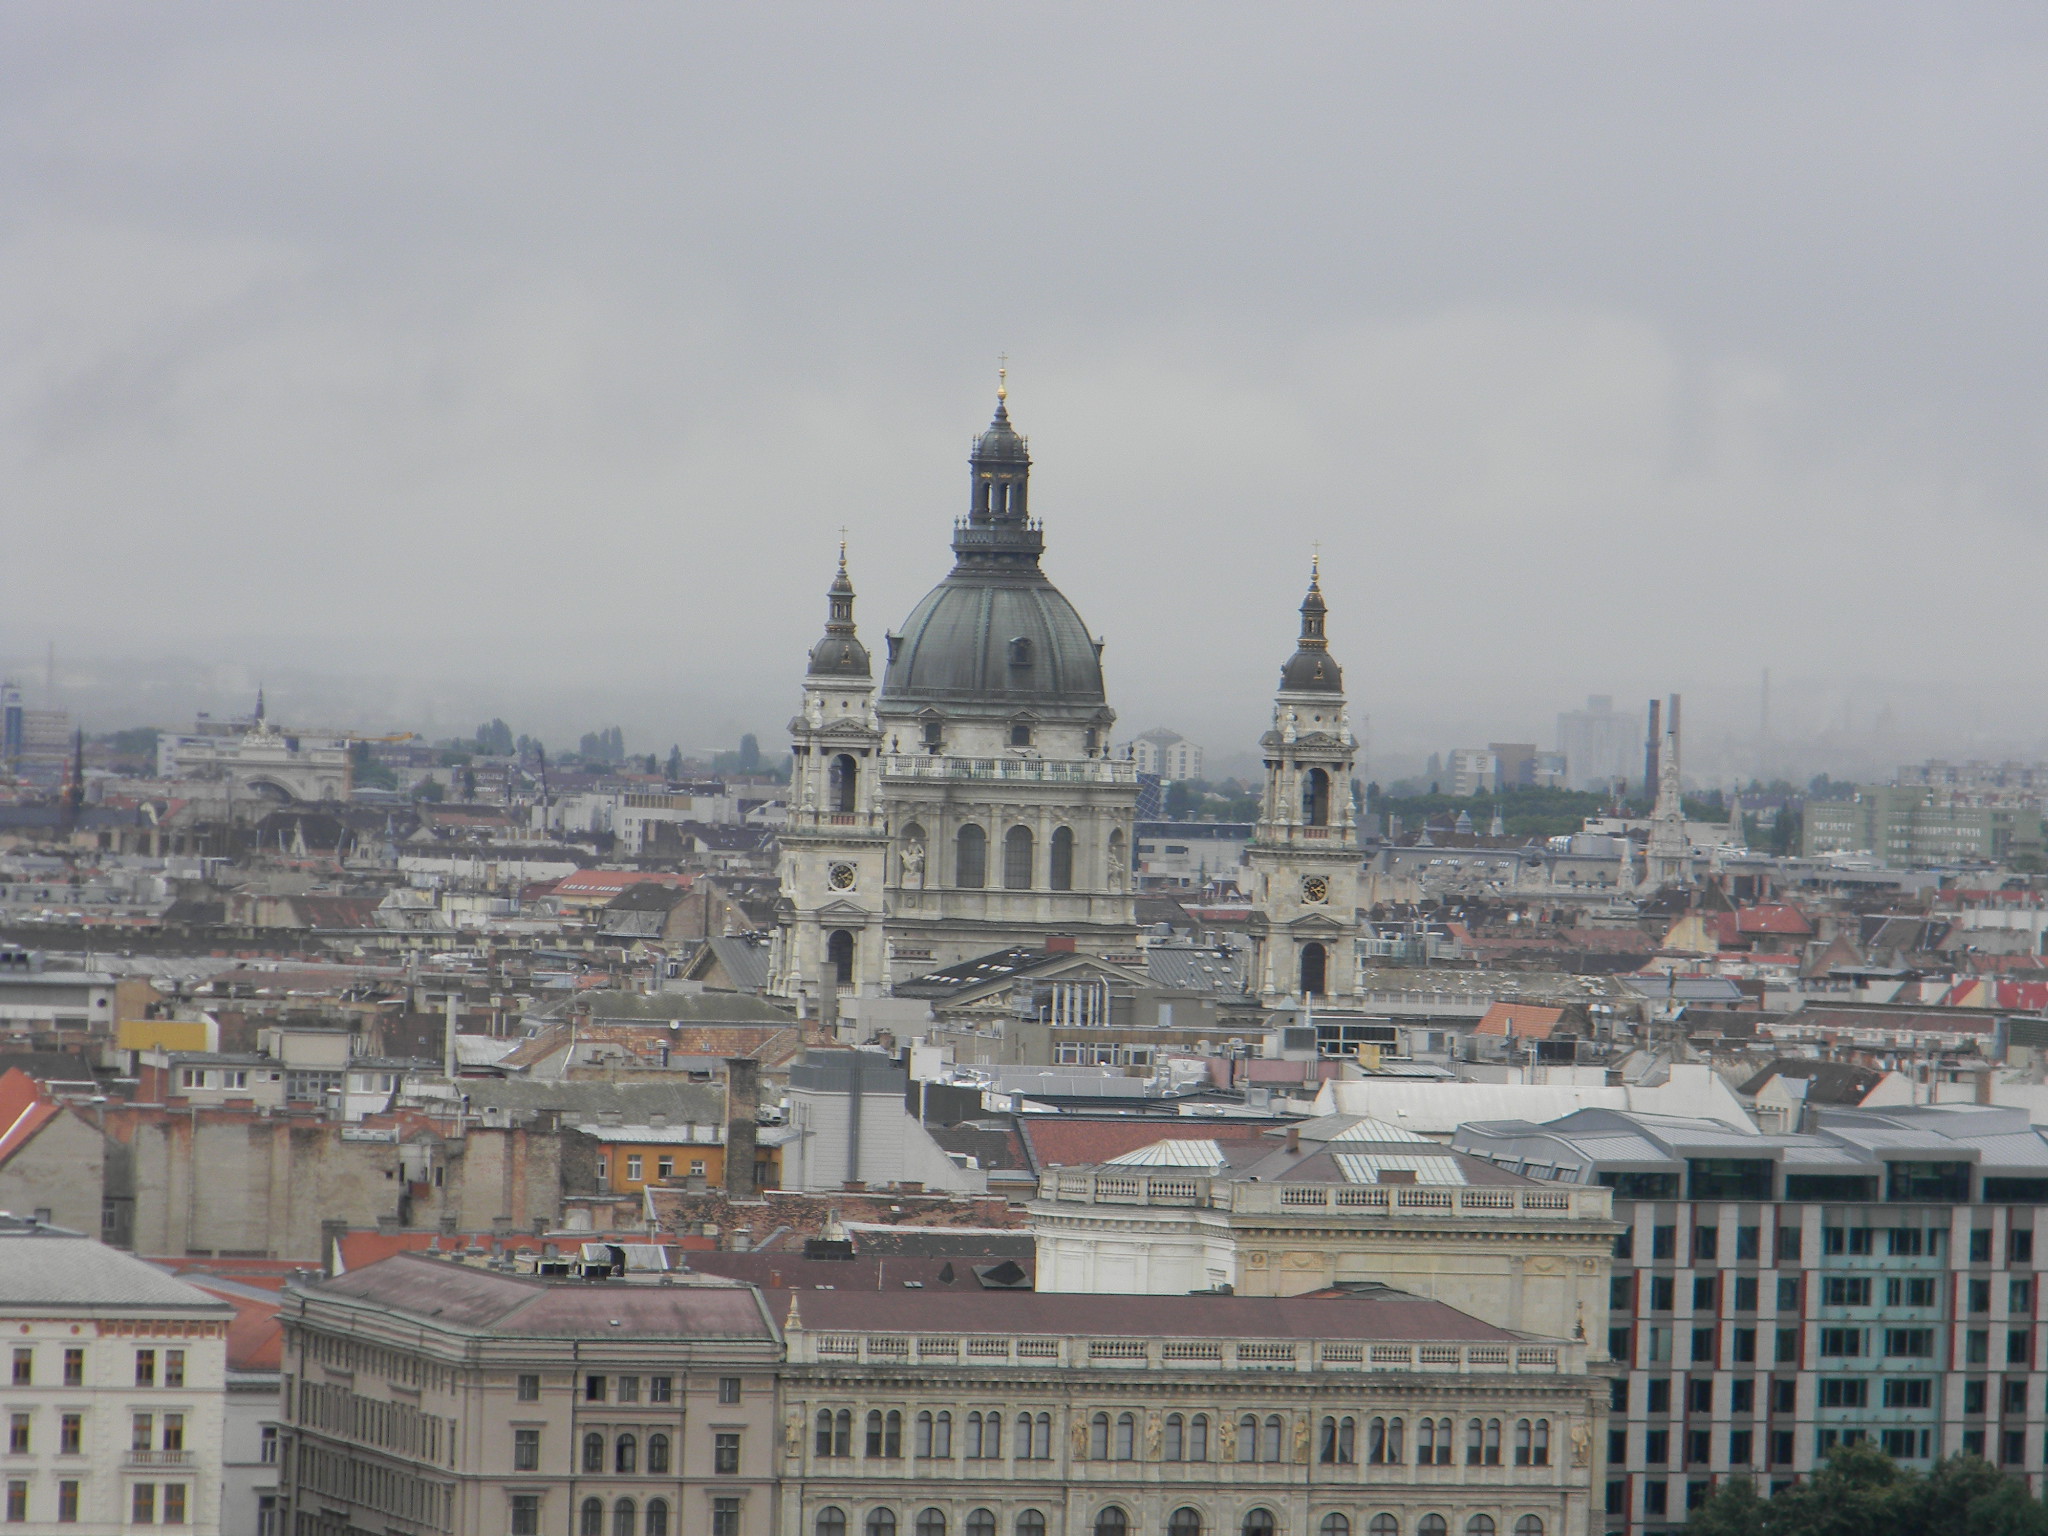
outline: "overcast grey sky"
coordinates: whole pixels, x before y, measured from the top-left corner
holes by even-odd
[[[1903,742],[2037,743],[2044,733],[2044,156],[2048,156],[2048,15],[2013,4],[1411,5],[115,6],[67,2],[0,9],[0,654],[33,677],[52,638],[77,708],[126,713],[151,678],[183,707],[196,688],[270,676],[305,711],[463,726],[492,713],[553,738],[621,718],[635,747],[780,735],[844,523],[871,641],[940,577],[999,351],[1010,353],[1013,413],[1032,440],[1050,571],[1106,641],[1112,700],[1132,731],[1167,722],[1224,753],[1250,745],[1290,640],[1311,544],[1322,542],[1335,650],[1384,759],[1495,737],[1539,739],[1588,692],[1684,691],[1701,737],[1755,732],[1758,671],[1774,668],[1781,733],[1855,740],[1889,706]]]

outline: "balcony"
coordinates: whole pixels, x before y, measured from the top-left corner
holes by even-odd
[[[1001,782],[1036,782],[1060,784],[1136,784],[1138,775],[1134,763],[1104,759],[970,758],[930,755],[893,754],[880,758],[883,776],[893,778]]]
[[[1080,1204],[1134,1206],[1193,1206],[1252,1214],[1335,1209],[1381,1220],[1425,1217],[1475,1219],[1585,1217],[1607,1220],[1611,1215],[1611,1192],[1603,1187],[1526,1187],[1369,1184],[1290,1184],[1238,1182],[1180,1171],[1158,1173],[1053,1171],[1041,1183],[1041,1201],[1056,1207]]]
[[[131,1467],[146,1468],[184,1467],[192,1464],[192,1452],[182,1449],[163,1449],[131,1448],[126,1454],[126,1464]]]

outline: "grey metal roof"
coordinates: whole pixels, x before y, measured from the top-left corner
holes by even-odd
[[[1245,990],[1244,966],[1240,953],[1226,948],[1168,945],[1154,945],[1145,951],[1149,979],[1154,985],[1179,990],[1204,990],[1235,994]]]
[[[95,1306],[233,1315],[232,1306],[126,1253],[89,1238],[12,1234],[0,1236],[0,1307],[68,1307]]]

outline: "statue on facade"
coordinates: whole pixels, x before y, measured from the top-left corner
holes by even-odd
[[[921,843],[914,840],[904,846],[901,856],[903,885],[907,887],[922,889],[924,882],[925,849]]]
[[[1156,1461],[1161,1459],[1163,1447],[1162,1442],[1162,1426],[1160,1416],[1156,1413],[1148,1413],[1147,1418],[1145,1440],[1146,1460]]]
[[[803,1444],[804,1421],[801,1412],[791,1411],[785,1422],[785,1453],[793,1457],[801,1455]]]
[[[1077,1461],[1085,1460],[1087,1456],[1087,1443],[1088,1427],[1084,1417],[1076,1413],[1070,1424],[1070,1445],[1072,1458]]]
[[[1594,1433],[1584,1420],[1576,1420],[1569,1431],[1572,1451],[1572,1466],[1577,1467],[1590,1466]]]
[[[1293,1447],[1293,1461],[1297,1464],[1308,1464],[1311,1445],[1311,1432],[1309,1419],[1305,1416],[1297,1416],[1294,1424]]]

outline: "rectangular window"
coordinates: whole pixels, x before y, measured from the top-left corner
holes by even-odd
[[[586,1402],[603,1402],[607,1400],[607,1378],[600,1375],[586,1376],[585,1391]]]
[[[183,1525],[186,1521],[186,1499],[187,1485],[180,1483],[164,1484],[163,1493],[163,1523],[170,1525]]]
[[[1973,1314],[1987,1313],[1990,1305],[1991,1283],[1988,1279],[1973,1278],[1968,1280],[1966,1297],[1967,1311]]]
[[[2007,1248],[2008,1264],[2031,1264],[2033,1257],[2033,1234],[2031,1230],[2016,1230],[2008,1233]]]
[[[1787,1430],[1771,1431],[1770,1438],[1770,1457],[1772,1465],[1787,1465],[1792,1462],[1794,1450],[1794,1432]]]
[[[59,1423],[59,1455],[82,1454],[82,1431],[83,1415],[75,1412],[62,1414]]]
[[[626,1158],[626,1176],[628,1180],[639,1181],[643,1176],[643,1161],[641,1156],[631,1155]]]
[[[12,1354],[12,1384],[18,1387],[33,1385],[33,1347],[14,1347]]]
[[[1793,1364],[1799,1360],[1799,1330],[1795,1328],[1782,1328],[1775,1330],[1775,1344],[1774,1363]]]
[[[1643,1484],[1645,1514],[1662,1517],[1667,1513],[1667,1484],[1662,1480],[1649,1480]]]
[[[1754,1312],[1758,1309],[1759,1287],[1758,1277],[1752,1275],[1736,1277],[1734,1288],[1734,1310],[1738,1312]]]
[[[1753,1328],[1736,1328],[1731,1331],[1731,1346],[1732,1356],[1735,1363],[1748,1364],[1755,1363],[1756,1357],[1757,1330]]]
[[[1691,1360],[1696,1363],[1711,1362],[1714,1358],[1714,1348],[1715,1330],[1711,1328],[1693,1328],[1691,1332]]]
[[[720,1404],[738,1404],[741,1400],[742,1378],[734,1376],[719,1377],[718,1390],[718,1400]]]
[[[1608,1351],[1610,1358],[1618,1362],[1627,1362],[1631,1357],[1630,1339],[1632,1333],[1627,1325],[1609,1328]]]
[[[1605,1488],[1605,1512],[1611,1515],[1623,1515],[1627,1514],[1626,1499],[1627,1482],[1621,1479],[1607,1481]],[[1616,1461],[1620,1458],[1609,1458]]]
[[[1686,1506],[1688,1510],[1696,1510],[1705,1503],[1711,1486],[1709,1481],[1704,1479],[1696,1479],[1688,1482],[1686,1492]],[[1707,1458],[1701,1457],[1702,1462]]]
[[[1624,1313],[1632,1309],[1634,1296],[1634,1276],[1629,1274],[1614,1274],[1610,1280],[1610,1312]]]
[[[1868,1406],[1868,1382],[1862,1378],[1849,1377],[1845,1378],[1822,1378],[1818,1384],[1818,1404],[1824,1408],[1863,1408]]]
[[[514,1430],[513,1467],[514,1471],[538,1471],[540,1466],[540,1430],[536,1428],[520,1428]]]
[[[1989,1359],[1989,1329],[1972,1329],[1965,1332],[1965,1364],[1987,1364]]]
[[[135,1354],[135,1365],[134,1382],[137,1387],[153,1387],[156,1383],[156,1351],[152,1349],[138,1349]]]
[[[689,1171],[691,1175],[702,1175],[706,1173],[706,1162],[702,1159],[693,1159],[690,1163]]]
[[[520,1374],[517,1378],[517,1400],[524,1402],[534,1402],[540,1399],[540,1378],[538,1374]]]
[[[59,1523],[76,1523],[78,1519],[80,1481],[67,1479],[59,1482],[57,1519]]]
[[[1795,1278],[1780,1278],[1777,1282],[1777,1310],[1782,1314],[1796,1314],[1799,1309],[1799,1281]]]
[[[2023,1431],[2007,1431],[2000,1434],[2000,1462],[2004,1465],[2018,1465],[2023,1463],[2025,1458],[2025,1437]]]
[[[10,1479],[7,1484],[6,1507],[6,1519],[8,1523],[24,1523],[28,1517],[28,1482],[24,1479]]]
[[[1879,1436],[1880,1449],[1893,1458],[1912,1458],[1926,1455],[1930,1431],[1899,1428],[1881,1430]]]
[[[1675,1225],[1655,1226],[1652,1231],[1652,1260],[1666,1260],[1676,1258],[1676,1233],[1677,1229]]]
[[[1799,1261],[1802,1257],[1802,1230],[1797,1227],[1786,1227],[1782,1226],[1777,1229],[1776,1240],[1776,1258],[1780,1264]]]
[[[1645,1431],[1645,1462],[1659,1466],[1669,1461],[1669,1431],[1660,1429]]]
[[[720,1432],[714,1436],[714,1472],[721,1474],[736,1474],[740,1469],[740,1434],[736,1432]]]
[[[1620,1376],[1610,1380],[1610,1413],[1624,1414],[1628,1411],[1630,1395],[1630,1382],[1626,1376]]]
[[[1761,1236],[1761,1226],[1738,1226],[1736,1230],[1736,1258],[1738,1262],[1755,1261],[1760,1258]]]
[[[1851,1357],[1863,1355],[1864,1350],[1864,1330],[1844,1328],[1824,1328],[1820,1330],[1819,1351],[1823,1357]]]
[[[163,1416],[161,1448],[168,1451],[180,1451],[184,1449],[184,1415],[180,1413],[168,1413]]]
[[[1660,1377],[1648,1381],[1647,1412],[1653,1416],[1661,1416],[1669,1413],[1671,1405],[1671,1382],[1669,1378]]]
[[[511,1497],[511,1536],[540,1536],[539,1507],[539,1496],[531,1494],[518,1494]]]
[[[740,1499],[732,1497],[714,1498],[711,1536],[739,1536],[740,1526]]]
[[[185,1367],[186,1351],[181,1348],[165,1350],[164,1359],[164,1385],[168,1388],[183,1388],[185,1384]]]
[[[1754,1378],[1745,1377],[1731,1382],[1731,1412],[1738,1415],[1749,1414],[1754,1411],[1755,1388],[1756,1384]]]
[[[2009,1315],[2020,1316],[2029,1314],[2032,1309],[2032,1289],[2031,1280],[2026,1278],[2017,1278],[2009,1281]]]
[[[1787,1378],[1773,1379],[1771,1386],[1771,1411],[1780,1414],[1791,1414],[1796,1411],[1797,1399],[1797,1383],[1795,1379]]]
[[[1871,1305],[1872,1283],[1869,1277],[1827,1276],[1822,1281],[1822,1305],[1827,1306],[1867,1306]]]
[[[1692,1292],[1692,1309],[1697,1312],[1714,1312],[1717,1304],[1717,1290],[1716,1277],[1712,1276],[1695,1277]]]
[[[1970,1234],[1970,1246],[1969,1255],[1971,1263],[1989,1263],[1992,1259],[1993,1231],[1989,1228],[1974,1228]]]
[[[1713,1408],[1714,1384],[1712,1378],[1693,1378],[1687,1382],[1687,1411],[1694,1414],[1711,1414]]]
[[[1627,1457],[1627,1431],[1617,1429],[1608,1431],[1609,1446],[1608,1459],[1610,1466],[1621,1467],[1626,1465]]]
[[[640,1378],[636,1375],[625,1375],[617,1378],[617,1387],[616,1400],[621,1403],[638,1403],[640,1395]]]
[[[649,1402],[654,1403],[667,1403],[672,1402],[673,1378],[669,1376],[655,1376],[649,1378]]]
[[[1882,1404],[1886,1408],[1926,1408],[1932,1405],[1932,1380],[1928,1378],[1887,1379],[1883,1384]]]
[[[1671,1328],[1653,1326],[1645,1329],[1645,1364],[1669,1364],[1671,1359]]]
[[[1693,1229],[1693,1252],[1695,1260],[1714,1261],[1718,1260],[1718,1228],[1713,1226],[1698,1226]]]
[[[143,1413],[132,1415],[130,1449],[136,1451],[148,1451],[153,1448],[154,1428],[154,1418],[152,1414]]]
[[[1667,1275],[1657,1275],[1651,1277],[1650,1296],[1650,1311],[1667,1312],[1673,1310],[1675,1302],[1675,1278]]]
[[[2009,1365],[2028,1366],[2032,1354],[2031,1339],[2031,1329],[2023,1327],[2008,1328],[2006,1360]]]
[[[1908,1307],[1925,1308],[1935,1306],[1936,1281],[1933,1277],[1900,1278],[1886,1279],[1886,1306],[1891,1307]]]
[[[265,1464],[277,1464],[279,1457],[279,1431],[277,1425],[266,1425],[261,1427],[259,1459]]]
[[[31,1416],[26,1412],[17,1412],[10,1413],[9,1426],[9,1454],[28,1454],[31,1448],[30,1441]]]
[[[2006,1380],[2001,1385],[2001,1413],[2025,1415],[2027,1409],[2028,1387],[2026,1380]]]
[[[1963,1388],[1962,1410],[1965,1415],[1981,1415],[1986,1412],[1987,1402],[1987,1382],[1981,1378],[1965,1380]]]
[[[83,1386],[85,1379],[85,1350],[81,1347],[65,1348],[63,1359],[63,1384],[68,1387]]]
[[[1924,1328],[1884,1329],[1884,1352],[1886,1356],[1912,1358],[1931,1357],[1933,1353],[1933,1330]]]
[[[1615,1236],[1613,1240],[1613,1257],[1617,1259],[1633,1260],[1633,1230],[1631,1226]]]
[[[1875,1252],[1874,1243],[1875,1229],[1867,1227],[1847,1228],[1847,1252],[1853,1256],[1870,1256]]]
[[[257,1517],[256,1536],[281,1536],[277,1495],[259,1495]],[[539,1536],[536,1531],[532,1536]]]
[[[139,1483],[132,1486],[131,1494],[131,1511],[130,1520],[132,1524],[145,1525],[155,1523],[156,1489],[154,1484]]]
[[[1688,1465],[1703,1465],[1711,1462],[1711,1432],[1704,1430],[1688,1431],[1686,1439],[1686,1460]]]
[[[660,1157],[657,1162],[657,1175],[660,1180],[666,1181],[672,1179],[674,1174],[674,1157]]]
[[[1753,1436],[1750,1430],[1731,1430],[1729,1437],[1729,1459],[1732,1466],[1746,1466],[1751,1463],[1753,1454]]]

